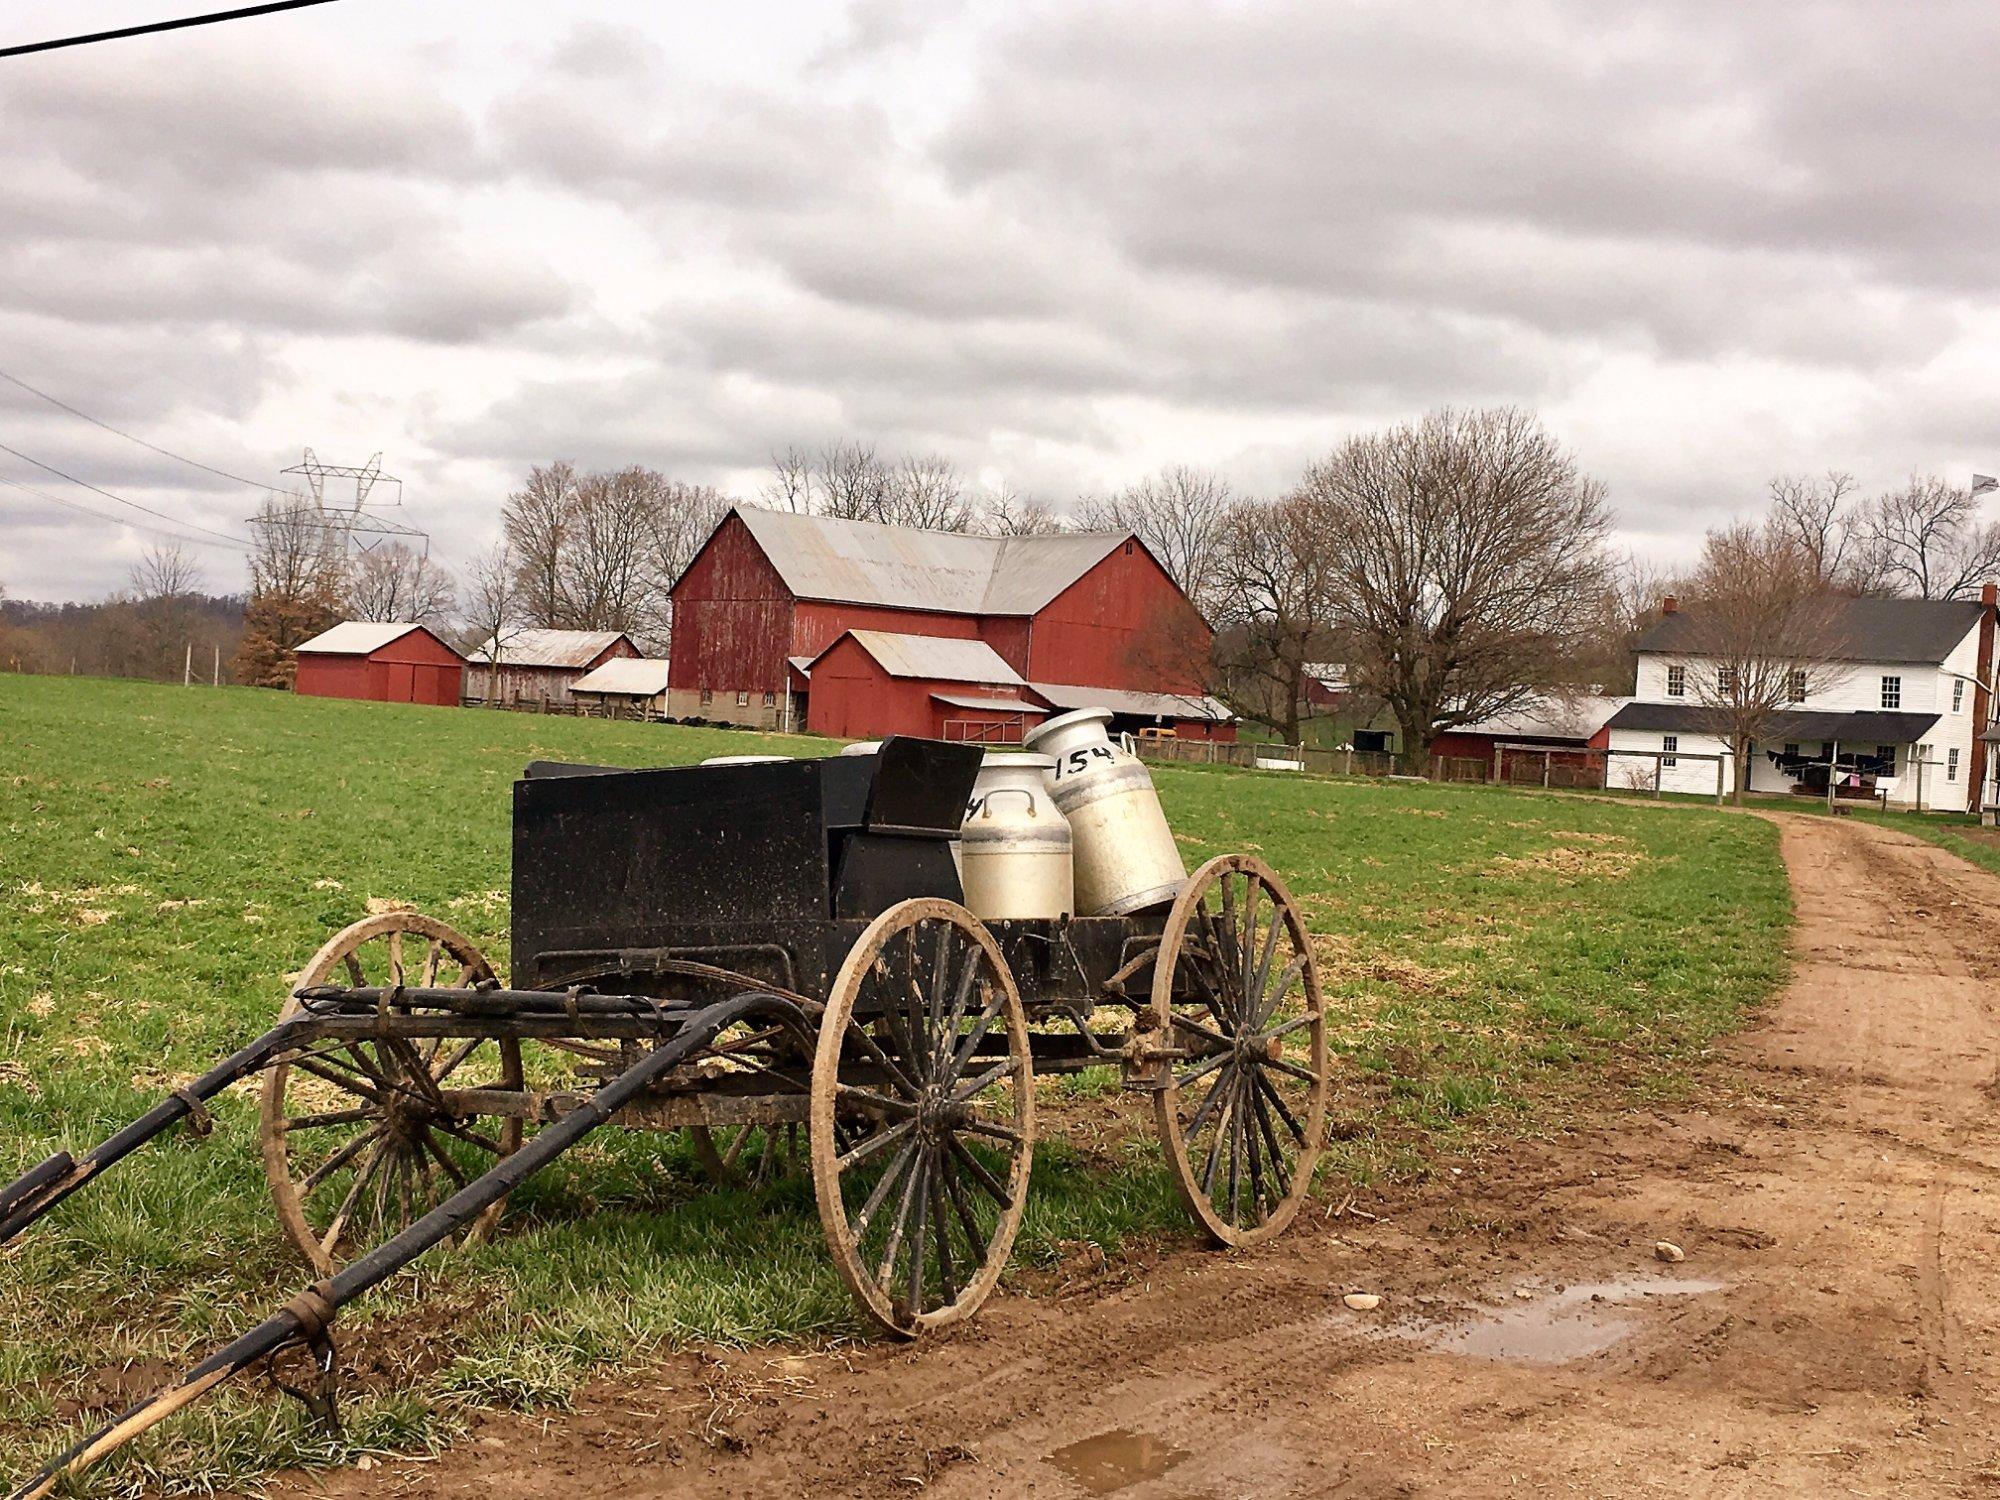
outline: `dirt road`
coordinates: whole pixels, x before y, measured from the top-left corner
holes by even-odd
[[[1275,1247],[1235,1258],[1189,1252],[1066,1297],[998,1297],[967,1332],[919,1351],[873,1347],[821,1355],[681,1356],[644,1381],[589,1390],[578,1413],[549,1422],[494,1418],[440,1461],[302,1481],[285,1494],[460,1496],[908,1494],[1166,1497],[1540,1493],[1754,1495],[2000,1494],[1995,1434],[2000,1276],[2000,1026],[1988,997],[2000,960],[2000,882],[1927,844],[1868,824],[1797,816],[1782,831],[1801,914],[1796,978],[1764,1021],[1729,1046],[1707,1108],[1620,1118],[1613,1129],[1469,1163],[1447,1183],[1366,1205],[1379,1219],[1315,1212]],[[1348,1310],[1347,1291],[1380,1294],[1378,1310]],[[1685,1247],[1678,1265],[1655,1259],[1659,1239]]]

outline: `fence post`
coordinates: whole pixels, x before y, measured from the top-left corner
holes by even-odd
[[[1543,753],[1544,761],[1544,767],[1542,779],[1542,786],[1545,790],[1549,788],[1551,778],[1552,752],[1544,749]]]
[[[1716,799],[1718,807],[1723,807],[1725,799],[1724,788],[1725,760],[1718,758],[1717,763],[1716,784]]]

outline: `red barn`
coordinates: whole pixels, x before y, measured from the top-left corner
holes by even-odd
[[[1139,539],[1129,533],[1068,533],[1049,536],[993,538],[738,507],[723,519],[674,586],[669,713],[874,738],[893,723],[915,722],[919,687],[934,734],[951,722],[958,737],[990,738],[1010,715],[1098,689],[1121,689],[1121,727],[1158,724],[1203,737],[1234,738],[1234,722],[1200,687],[1212,634],[1197,610]],[[912,673],[896,677],[864,643],[830,652],[848,633],[903,638],[892,650]],[[994,678],[952,655],[951,642],[981,642],[1010,675]],[[941,696],[987,702],[1017,701],[1001,710],[938,702]]]
[[[295,692],[306,695],[452,706],[460,702],[465,658],[428,628],[420,624],[348,621],[331,628],[298,647]]]

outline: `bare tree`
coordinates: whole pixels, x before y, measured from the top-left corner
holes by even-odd
[[[857,443],[835,442],[820,449],[812,481],[813,501],[819,513],[840,519],[882,521],[892,488],[891,471],[871,447]]]
[[[1350,439],[1308,469],[1299,492],[1330,555],[1329,582],[1337,620],[1351,644],[1354,686],[1382,702],[1397,719],[1404,757],[1420,767],[1439,732],[1496,715],[1567,684],[1606,580],[1604,542],[1609,526],[1603,490],[1526,410],[1437,410],[1417,422]]]
[[[476,559],[470,570],[464,605],[464,627],[461,645],[466,651],[486,647],[489,652],[485,698],[488,706],[497,706],[499,671],[512,636],[520,629],[519,564],[510,547],[504,540]]]
[[[135,596],[141,601],[176,600],[201,591],[203,580],[200,568],[192,556],[181,544],[176,542],[151,545],[131,571],[131,585]]]
[[[792,445],[771,454],[772,478],[759,494],[769,508],[794,513],[810,513],[814,508],[813,464],[809,455]]]
[[[1860,510],[1857,520],[1859,550],[1872,579],[1883,591],[1930,599],[1976,598],[1981,583],[2000,574],[2000,525],[1982,520],[1977,500],[1970,491],[1932,475],[1914,475],[1901,487],[1874,497]]]
[[[650,553],[650,567],[657,586],[650,597],[643,633],[656,645],[665,648],[671,639],[671,589],[734,503],[712,487],[667,481],[659,494]]]
[[[532,467],[524,487],[510,495],[503,510],[503,532],[519,572],[519,605],[526,619],[537,626],[560,628],[570,625],[570,608],[564,592],[563,559],[575,519],[577,474],[568,460]]]
[[[252,686],[289,687],[296,670],[296,646],[337,621],[346,568],[345,534],[329,523],[324,510],[300,494],[272,494],[265,499],[252,523],[254,543],[250,559],[251,594],[245,617],[244,632],[233,666],[239,681]]]
[[[1754,742],[1782,737],[1786,719],[1809,694],[1825,691],[1835,681],[1846,646],[1839,635],[1840,603],[1820,575],[1820,560],[1779,528],[1740,524],[1707,535],[1702,558],[1691,581],[1679,649],[1692,660],[1687,671],[1689,693],[1708,729],[1728,746],[1734,768],[1736,801],[1740,802],[1750,780],[1750,751]]]
[[[879,519],[887,523],[924,529],[962,532],[970,529],[974,511],[963,479],[953,462],[940,455],[905,455],[891,471],[889,487]]]
[[[1136,533],[1174,580],[1206,615],[1223,604],[1220,560],[1234,501],[1229,485],[1214,473],[1176,464],[1114,496],[1085,499],[1079,515],[1086,530],[1129,530]]]
[[[1211,592],[1221,626],[1213,645],[1216,687],[1239,715],[1270,726],[1290,744],[1299,744],[1304,705],[1304,664],[1319,659],[1319,650],[1335,618],[1333,548],[1324,528],[1321,509],[1300,495],[1270,504],[1241,500],[1229,510],[1208,566],[1212,567]]]
[[[1784,475],[1773,477],[1768,486],[1771,501],[1770,524],[1785,542],[1799,551],[1824,586],[1835,587],[1868,583],[1867,578],[1855,576],[1864,566],[1855,531],[1856,482],[1848,472],[1830,469],[1820,476]]]
[[[362,620],[417,623],[437,628],[450,618],[456,606],[455,584],[450,574],[427,556],[400,542],[389,542],[358,555],[348,569],[345,605],[349,617]]]
[[[1663,601],[1668,594],[1685,593],[1685,586],[1673,573],[1631,552],[1608,566],[1604,583],[1595,602],[1588,634],[1576,660],[1574,675],[1578,683],[1603,693],[1629,696],[1636,687],[1637,642],[1661,616]]]
[[[999,489],[984,497],[976,507],[974,529],[991,536],[1039,536],[1060,534],[1068,529],[1047,503],[1036,497],[1025,495],[1003,482]]]

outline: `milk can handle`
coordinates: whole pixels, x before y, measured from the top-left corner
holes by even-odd
[[[996,797],[1009,792],[1023,795],[1027,800],[1027,811],[1030,816],[1034,814],[1036,806],[1035,795],[1030,788],[1014,786],[1016,787],[996,787],[985,793],[981,799],[982,805],[981,816],[991,818],[991,801]]]

